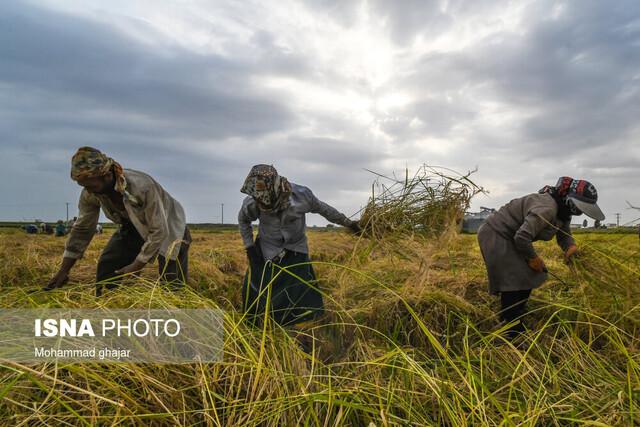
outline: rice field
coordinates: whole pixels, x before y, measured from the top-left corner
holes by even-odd
[[[155,281],[155,266],[149,266],[139,279],[96,300],[93,279],[100,250],[107,242],[110,232],[95,237],[84,259],[74,267],[69,285],[50,293],[36,292],[57,269],[65,239],[6,229],[0,232],[0,308],[34,307],[189,308],[219,307],[225,311],[224,361],[214,364],[173,365],[88,363],[23,365],[0,360],[0,424],[13,426],[88,425],[323,426],[473,425],[502,426],[607,425],[626,426],[640,423],[640,243],[636,234],[576,233],[582,255],[575,263],[567,267],[555,242],[536,244],[553,277],[534,293],[525,322],[531,330],[516,347],[504,339],[496,315],[497,301],[486,292],[487,280],[475,236],[449,232],[437,239],[412,236],[385,242],[355,237],[339,230],[309,232],[311,255],[328,310],[324,320],[304,330],[284,330],[271,323],[260,329],[250,326],[239,313],[242,278],[247,264],[238,232],[194,231],[190,259],[190,286],[180,291],[168,291]],[[313,355],[302,352],[294,337],[301,332],[313,338]]]

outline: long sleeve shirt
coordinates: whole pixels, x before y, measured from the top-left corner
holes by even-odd
[[[349,225],[351,221],[346,216],[316,197],[309,188],[291,182],[292,190],[289,207],[282,211],[269,213],[260,211],[253,197],[246,197],[240,210],[238,217],[240,231],[245,248],[254,245],[252,222],[259,219],[258,234],[261,249],[265,259],[272,259],[284,249],[308,254],[308,244],[306,234],[306,213],[316,213],[321,215],[330,222],[345,226]]]
[[[534,193],[511,201],[490,216],[486,221],[488,225],[505,238],[513,240],[516,248],[526,259],[536,258],[536,252],[532,243],[538,240],[549,241],[555,236],[559,246],[565,251],[575,243],[571,233],[570,220],[566,221],[557,218],[558,208],[557,204],[551,195],[547,194]]]
[[[159,253],[168,259],[176,259],[186,229],[186,220],[184,211],[179,202],[170,196],[155,180],[145,173],[129,169],[124,169],[124,175],[126,182],[126,191],[123,195],[123,202],[125,210],[118,209],[106,195],[92,193],[85,189],[82,190],[78,203],[79,215],[71,230],[65,245],[64,257],[76,259],[81,258],[95,234],[101,208],[107,218],[117,224],[123,224],[129,220],[145,241],[136,259],[141,262],[146,263],[154,260]]]

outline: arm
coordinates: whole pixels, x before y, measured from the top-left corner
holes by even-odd
[[[83,189],[81,193],[78,205],[79,213],[78,217],[71,230],[68,238],[65,244],[65,250],[62,258],[69,258],[77,260],[83,256],[86,249],[94,236],[100,213],[100,203],[85,190]]]
[[[565,260],[568,263],[576,254],[578,250],[576,243],[572,235],[570,225],[570,220],[563,222],[561,227],[558,231],[556,235],[556,241],[563,251]]]
[[[259,214],[257,206],[253,198],[247,196],[244,200],[238,215],[238,221],[240,232],[245,248],[248,248],[254,245],[252,222],[258,219]]]
[[[570,221],[564,221],[561,227],[558,231],[556,235],[556,240],[558,244],[564,252],[567,252],[571,246],[577,246],[572,234],[570,226]]]
[[[156,257],[162,244],[166,239],[169,233],[168,221],[161,197],[156,188],[152,187],[144,193],[144,217],[149,232],[141,249],[134,262],[141,268]]]
[[[533,246],[533,239],[551,222],[555,213],[551,210],[540,210],[536,211],[532,210],[525,218],[523,223],[514,236],[514,242],[517,250],[527,259],[533,259],[538,257]]]
[[[238,215],[238,220],[240,231],[249,261],[251,269],[254,271],[259,271],[261,263],[263,262],[263,255],[259,244],[253,238],[253,233],[252,222],[259,218],[259,211],[255,201],[252,197],[246,197]]]
[[[317,198],[310,189],[306,188],[305,189],[304,193],[308,200],[310,205],[310,212],[319,214],[329,221],[349,228],[353,222],[340,212],[331,206]]]
[[[78,259],[82,257],[86,249],[94,236],[99,218],[100,210],[100,204],[85,189],[81,193],[78,205],[79,211],[79,215],[77,220],[72,228],[65,244],[65,249],[62,262],[58,271],[47,283],[44,289],[49,290],[63,286],[68,280],[68,276],[70,271]]]

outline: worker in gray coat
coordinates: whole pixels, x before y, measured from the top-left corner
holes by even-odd
[[[585,214],[592,218],[600,221],[604,219],[604,215],[597,204],[597,191],[592,184],[584,180],[575,180],[569,177],[561,177],[555,186],[546,186],[537,193],[531,194],[512,200],[490,216],[478,231],[478,241],[488,274],[489,292],[494,295],[500,295],[501,299],[500,319],[507,324],[518,319],[525,313],[527,301],[533,289],[539,287],[547,278],[547,270],[543,261],[536,252],[532,243],[539,240],[549,241],[555,236],[558,244],[564,252],[567,261],[577,252],[577,246],[571,234],[570,225],[572,216]],[[509,329],[506,337],[513,339],[525,330],[521,320]]]

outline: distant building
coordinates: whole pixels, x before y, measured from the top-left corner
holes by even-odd
[[[584,226],[582,224],[578,223],[571,223],[570,226],[571,229],[580,229]]]
[[[481,211],[474,213],[469,213],[465,214],[463,221],[462,228],[463,232],[472,233],[476,233],[480,227],[492,213],[496,211],[495,209],[491,208],[481,207]]]

